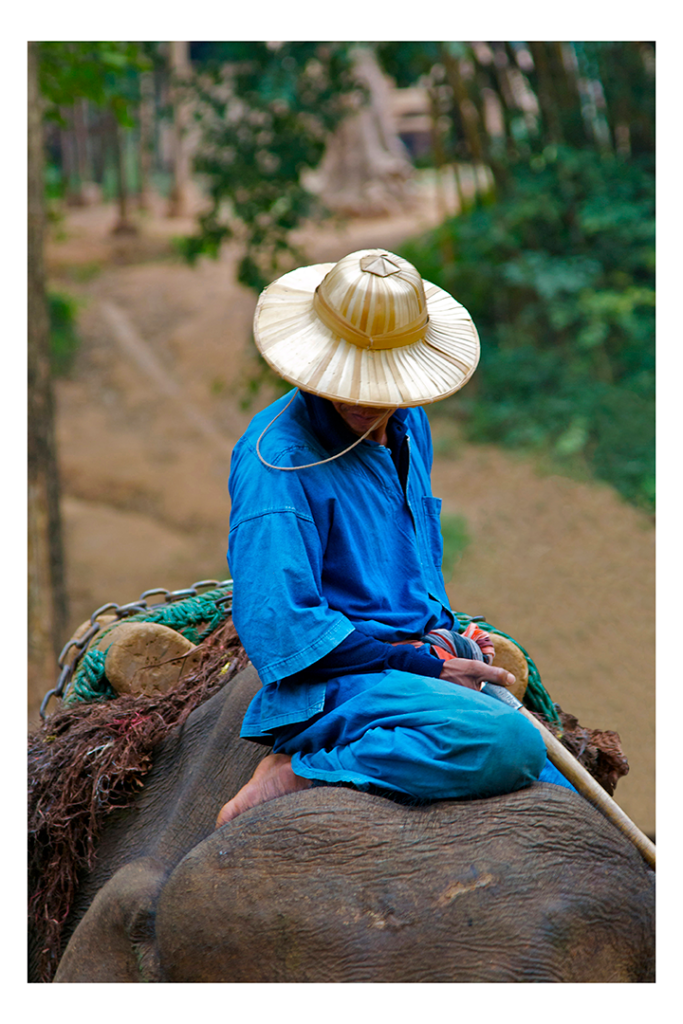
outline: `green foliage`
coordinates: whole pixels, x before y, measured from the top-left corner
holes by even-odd
[[[97,175],[106,199],[119,194],[123,178],[130,177],[130,163],[135,174],[138,164],[127,153],[126,139],[130,129],[136,125],[141,97],[141,73],[152,70],[161,60],[158,44],[146,42],[39,42],[39,84],[44,106],[43,115],[51,130],[45,133],[53,138],[46,148],[46,195],[48,214],[52,219],[58,218],[60,203],[80,181],[82,168],[70,167],[64,156],[63,141],[57,147],[55,126],[68,131],[73,128],[77,105],[83,119],[86,106],[91,112],[99,111],[99,126],[96,145],[104,164]],[[108,150],[114,143],[114,153],[121,147],[123,151],[119,167],[111,168]],[[118,155],[114,155],[114,162],[119,163]]]
[[[405,88],[413,86],[420,80],[430,75],[434,67],[439,61],[440,56],[439,43],[435,42],[392,41],[378,43],[376,47],[376,54],[386,72],[394,81],[399,88]]]
[[[441,513],[441,531],[443,539],[443,550],[442,569],[444,577],[447,581],[451,578],[461,558],[471,539],[466,519],[460,515]]]
[[[64,124],[60,108],[70,108],[76,99],[87,99],[96,106],[110,109],[120,124],[129,128],[134,124],[132,109],[139,101],[139,73],[152,67],[152,53],[149,44],[132,42],[43,42],[39,44],[39,69],[41,94],[46,102],[45,117]]]
[[[612,484],[627,500],[651,509],[654,501],[654,393],[655,371],[654,316],[654,173],[649,159],[627,161],[616,156],[600,156],[596,151],[551,147],[535,164],[518,168],[506,192],[493,206],[475,208],[401,250],[425,276],[461,299],[472,315],[482,340],[481,366],[464,392],[437,406],[433,412],[457,415],[471,439],[527,448],[550,454],[557,465],[570,469],[585,465],[600,478]],[[453,262],[443,263],[444,236],[455,255]]]
[[[87,283],[95,279],[102,273],[103,267],[101,263],[97,260],[92,260],[81,263],[74,264],[64,269],[64,273],[69,279],[82,284]]]
[[[182,242],[182,251],[191,262],[202,254],[217,256],[222,242],[236,234],[244,241],[244,254],[237,273],[239,281],[258,292],[278,274],[303,261],[303,257],[290,242],[290,234],[304,219],[322,212],[301,182],[301,173],[319,164],[327,138],[348,108],[349,98],[361,95],[354,81],[346,43],[274,43],[205,44],[201,55],[210,57],[198,76],[199,105],[197,113],[203,138],[194,166],[207,184],[212,208],[200,218],[199,234]]]
[[[47,296],[50,331],[50,337],[49,341],[51,369],[54,376],[64,376],[68,374],[80,344],[80,339],[76,325],[76,317],[78,306],[77,300],[70,296],[62,293],[50,292]]]

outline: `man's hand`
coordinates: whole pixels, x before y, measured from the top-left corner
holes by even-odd
[[[490,665],[480,661],[460,658],[453,658],[445,662],[439,678],[477,691],[481,690],[481,685],[487,681],[510,688],[515,683],[515,676],[502,668]]]

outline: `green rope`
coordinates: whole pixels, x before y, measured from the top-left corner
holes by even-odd
[[[199,644],[224,622],[231,605],[230,601],[217,606],[216,601],[230,593],[233,588],[231,584],[171,603],[153,606],[147,610],[119,619],[96,636],[99,642],[122,622],[147,622],[166,626],[180,633],[194,644]],[[84,655],[73,678],[72,684],[64,699],[64,704],[68,705],[80,702],[100,701],[114,699],[117,695],[106,678],[105,663],[108,648],[89,651]]]
[[[225,596],[223,589],[206,592],[206,594],[188,598],[173,604],[164,605],[146,612],[130,616],[129,621],[144,621],[166,626],[179,632],[194,644],[198,644],[212,633],[226,618],[225,606],[216,606],[214,602],[217,598]],[[197,628],[203,623],[207,624],[201,631]]]
[[[210,635],[224,621],[231,605],[230,601],[217,606],[216,601],[232,591],[232,583],[183,600],[159,605],[116,621],[99,634],[100,640],[113,630],[121,621],[154,623],[164,625],[180,633],[196,645]],[[100,701],[112,699],[117,696],[106,677],[105,670],[106,650],[96,649],[87,652],[83,657],[74,675],[72,685],[64,700],[65,704],[87,701]],[[527,708],[540,714],[546,719],[559,727],[561,723],[553,702],[543,685],[537,667],[527,652],[514,638],[486,622],[478,621],[480,627],[491,633],[503,636],[515,643],[526,659],[529,671],[529,679],[523,702]],[[460,632],[464,631],[472,620],[472,616],[456,613]]]
[[[522,702],[528,709],[541,715],[548,721],[561,728],[561,722],[553,701],[543,685],[537,667],[525,649],[510,635],[484,621],[477,620],[476,625],[485,631],[502,636],[512,641],[517,646],[524,656],[527,662],[529,673],[528,685]],[[472,621],[472,617],[464,614],[455,613],[459,624],[459,632],[463,632]]]
[[[110,685],[105,674],[105,664],[106,652],[101,650],[87,651],[82,660],[78,672],[74,679],[74,687],[65,700],[65,703],[70,704],[79,701],[99,701],[116,698],[117,694]]]

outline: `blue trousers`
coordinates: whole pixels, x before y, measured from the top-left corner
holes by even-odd
[[[471,798],[497,795],[528,787],[548,769],[561,779],[560,784],[570,785],[546,760],[546,749],[538,730],[517,711],[489,696],[445,681],[391,669],[376,674],[343,676],[329,682],[324,710],[313,719],[277,730],[273,750],[291,755],[294,774],[324,783],[346,782],[361,788],[381,786],[417,799]]]

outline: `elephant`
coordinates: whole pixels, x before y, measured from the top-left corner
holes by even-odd
[[[80,881],[64,931],[65,946],[53,983],[99,982],[386,983],[654,982],[654,874],[625,836],[575,791],[542,783],[503,796],[461,801],[407,802],[345,786],[319,786],[260,804],[216,830],[216,812],[246,781],[268,749],[238,736],[243,714],[261,682],[249,664],[155,747],[152,767],[131,804],[108,815],[93,867]]]

